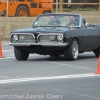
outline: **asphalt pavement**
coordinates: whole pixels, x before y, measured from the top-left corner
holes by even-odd
[[[97,69],[98,63],[98,58],[96,58],[93,52],[87,52],[79,55],[79,56],[78,60],[74,61],[65,61],[63,57],[64,56],[62,56],[58,58],[55,57],[53,58],[49,56],[45,56],[36,54],[30,54],[29,59],[26,61],[17,61],[14,56],[13,49],[13,47],[9,46],[7,41],[2,43],[2,47],[3,57],[5,58],[0,58],[0,99],[3,100],[50,100],[99,100],[100,98],[100,74],[94,74]]]

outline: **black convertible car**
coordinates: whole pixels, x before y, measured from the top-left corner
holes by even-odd
[[[98,25],[92,25],[86,24],[85,18],[84,20],[81,15],[77,14],[53,14],[55,13],[49,14],[49,13],[47,14],[42,14],[37,17],[33,24],[30,28],[22,29],[15,30],[10,33],[10,41],[9,45],[14,46],[14,53],[17,60],[27,60],[30,53],[36,53],[42,55],[58,56],[59,57],[60,55],[64,55],[65,59],[68,60],[74,60],[78,59],[79,53],[81,53],[89,51],[93,51],[97,57],[99,56],[100,52],[100,26]]]

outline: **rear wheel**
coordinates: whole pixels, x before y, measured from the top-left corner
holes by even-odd
[[[20,50],[14,47],[14,53],[17,60],[27,60],[29,56],[29,52]]]
[[[25,6],[19,6],[16,13],[16,16],[23,17],[30,16],[30,14],[29,9]]]
[[[68,48],[66,48],[64,52],[64,56],[66,60],[76,60],[78,58],[79,52],[79,48],[78,41],[75,39],[74,39]]]
[[[99,57],[100,53],[100,47],[98,48],[97,49],[92,52],[94,52],[96,57]]]

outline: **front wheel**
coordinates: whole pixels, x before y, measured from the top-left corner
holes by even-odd
[[[70,44],[68,48],[66,48],[64,52],[64,56],[66,60],[74,60],[78,59],[79,52],[79,48],[78,41],[75,39],[74,39],[71,44]]]
[[[29,56],[29,52],[20,50],[14,47],[14,51],[15,57],[17,60],[27,60]]]

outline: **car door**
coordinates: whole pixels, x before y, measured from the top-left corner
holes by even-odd
[[[83,47],[82,45],[83,49],[87,50],[91,50],[91,49],[95,48],[96,44],[97,36],[97,31],[95,27],[92,26],[88,27],[84,27],[83,32]]]

